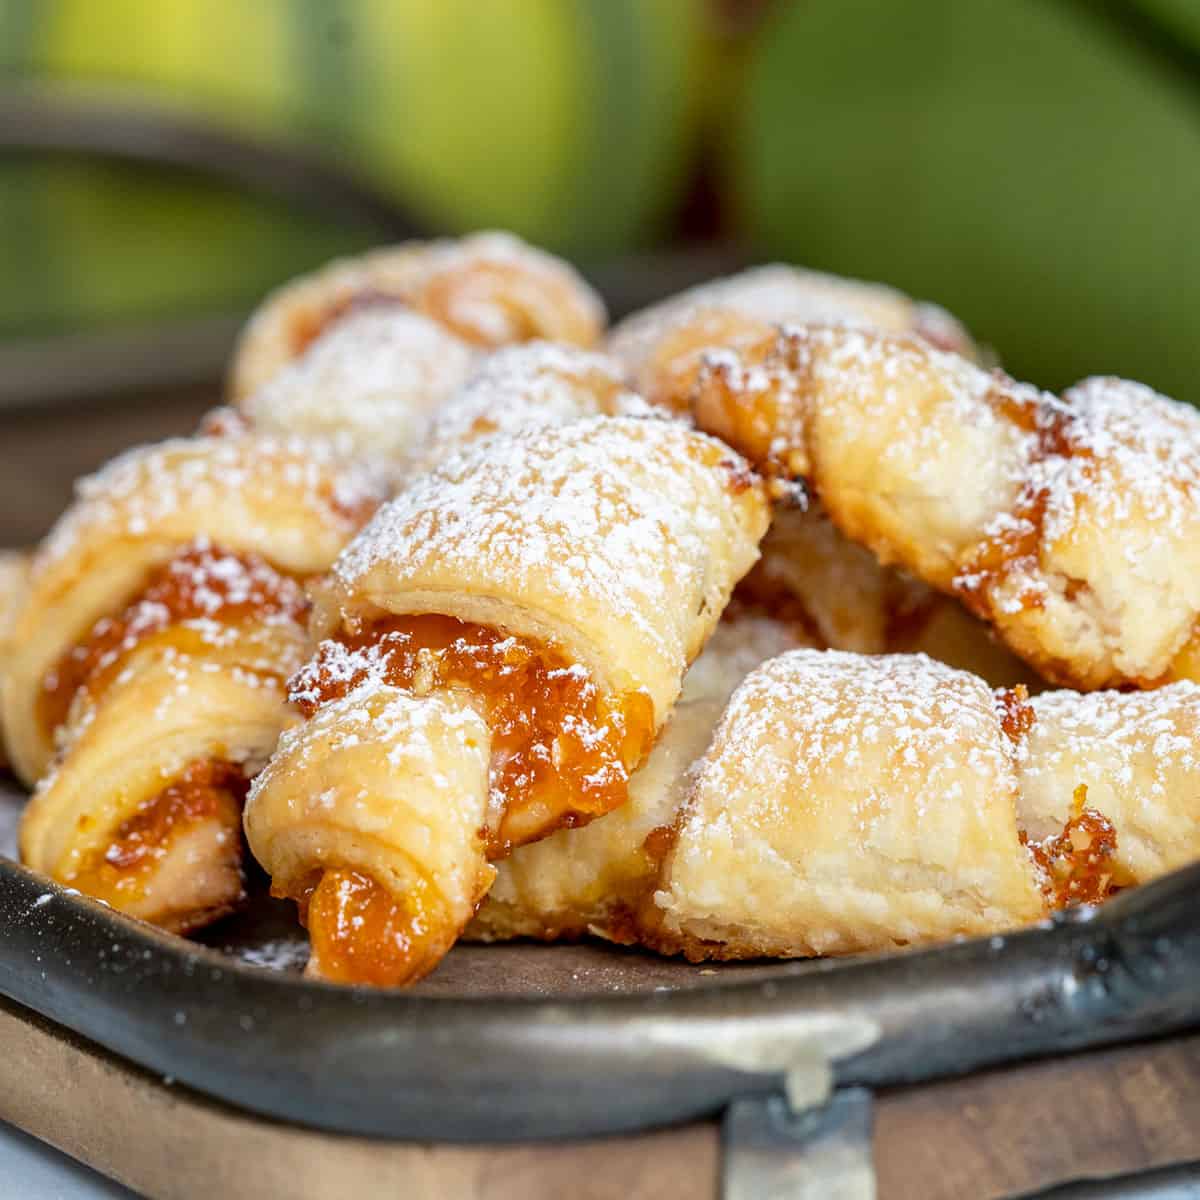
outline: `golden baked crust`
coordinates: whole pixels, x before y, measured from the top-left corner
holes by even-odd
[[[291,713],[284,684],[310,650],[302,577],[323,570],[380,498],[372,478],[321,444],[244,434],[172,441],[126,454],[80,486],[79,498],[38,550],[14,630],[13,654],[4,684],[4,711],[17,768],[37,788],[22,817],[19,843],[27,865],[143,919],[183,932],[228,911],[242,898],[240,811],[247,778],[266,760]]]
[[[267,297],[247,324],[234,355],[229,390],[235,404],[254,393],[353,306],[400,304],[434,320],[466,342],[487,347],[540,338],[588,346],[600,338],[607,317],[599,297],[568,264],[505,233],[480,233],[454,241],[414,242],[377,249],[356,258],[337,260],[314,273],[288,283]]]
[[[1045,910],[1036,871],[1018,836],[1015,748],[1004,731],[992,693],[980,680],[919,655],[864,657],[842,653],[799,650],[774,659],[753,673],[736,692],[699,767],[654,899],[662,917],[656,943],[718,957],[842,954],[990,932],[1036,920]]]
[[[252,787],[246,810],[245,828],[251,851],[272,877],[277,894],[294,894],[300,881],[326,867],[358,870],[398,895],[422,887],[433,894],[438,928],[428,948],[429,958],[413,964],[415,975],[435,966],[468,921],[494,875],[481,834],[488,817],[490,731],[468,697],[448,692],[419,697],[370,679],[343,698],[323,706],[311,719],[282,735],[277,752]]]
[[[902,571],[882,566],[871,552],[841,534],[817,501],[809,500],[805,506],[777,505],[770,530],[761,544],[761,558],[740,586],[738,594],[767,611],[800,622],[811,634],[815,646],[867,654],[896,653],[924,653],[951,666],[979,675],[992,686],[1039,685],[1035,673],[996,639],[985,624],[967,612],[962,605]]]
[[[561,425],[593,416],[650,416],[655,411],[628,388],[619,364],[607,355],[566,345],[537,341],[500,349],[484,359],[470,379],[437,408],[427,434],[408,463],[409,473],[429,470],[454,453],[489,437],[530,429]]]
[[[422,440],[431,415],[466,381],[480,357],[473,348],[430,318],[402,307],[368,307],[345,315],[296,358],[281,367],[265,384],[239,401],[239,410],[255,429],[277,433],[294,433],[331,439],[348,455],[376,459],[395,470]]]
[[[1188,680],[1145,692],[1121,693],[1109,691],[1081,695],[1067,691],[1045,693],[1029,701],[1035,717],[1019,753],[1019,820],[1032,841],[1041,841],[1063,829],[1078,788],[1086,788],[1085,805],[1100,812],[1114,825],[1117,836],[1113,867],[1125,884],[1142,883],[1195,860],[1200,854],[1200,698],[1200,687]]]
[[[599,417],[566,425],[491,437],[412,481],[347,548],[318,592],[313,629],[327,639],[295,682],[295,697],[316,722],[286,739],[285,766],[271,767],[255,787],[246,811],[247,836],[277,889],[307,906],[318,975],[388,985],[406,983],[431,968],[454,940],[493,874],[486,861],[561,827],[584,823],[626,801],[626,782],[671,714],[687,666],[705,643],[738,579],[752,564],[768,518],[761,485],[726,446],[671,421]],[[388,776],[390,761],[413,750],[428,775],[428,803],[470,804],[470,814],[435,847],[424,811],[400,815],[380,843],[376,830],[395,793],[389,782],[376,797],[371,779]],[[441,722],[447,697],[454,697],[454,729],[469,728],[468,741],[421,750],[428,722]],[[344,734],[344,722],[381,687],[393,716]],[[362,902],[377,918],[349,929],[345,906]],[[315,789],[328,798],[317,811],[299,799]],[[339,908],[313,915],[309,895]],[[311,836],[293,837],[296,822],[313,827]],[[585,778],[565,773],[583,763]]]
[[[654,403],[681,413],[689,411],[692,389],[703,353],[714,348],[740,349],[754,344],[779,324],[833,322],[899,332],[912,332],[941,347],[974,356],[974,347],[965,329],[944,309],[912,299],[886,285],[862,282],[775,263],[698,285],[622,320],[612,331],[607,342],[610,353],[620,361],[638,390]]]
[[[315,627],[322,636],[383,614],[440,613],[559,646],[613,694],[643,689],[653,701],[656,725],[663,723],[676,699],[684,671],[708,638],[736,582],[753,563],[769,516],[760,483],[726,446],[671,421],[601,417],[491,440],[418,479],[381,510],[338,560],[316,599]]]
[[[38,727],[37,695],[47,671],[103,617],[114,614],[140,588],[150,571],[166,562],[181,547],[201,536],[228,551],[256,553],[289,575],[308,576],[324,570],[382,497],[379,481],[370,471],[349,464],[326,445],[298,438],[243,434],[229,437],[177,439],[127,452],[78,485],[77,499],[34,554],[25,601],[13,626],[13,651],[4,683],[3,718],[16,770],[29,785],[42,776],[53,750],[52,732]]]
[[[180,931],[196,928],[227,912],[242,896],[241,853],[234,805],[227,821],[214,813],[154,850],[162,855],[151,871],[114,882],[114,890],[102,894],[88,876],[97,858],[103,859],[121,827],[195,764],[222,763],[251,778],[271,754],[281,729],[296,716],[287,704],[285,680],[303,661],[309,646],[302,623],[282,620],[256,628],[236,630],[195,654],[174,649],[169,632],[144,642],[125,659],[120,672],[96,702],[77,706],[61,735],[59,756],[37,786],[21,818],[20,841],[22,862],[66,884],[97,895],[131,915]]]
[[[1045,693],[1029,701],[1021,690],[993,692],[978,678],[917,655],[869,656],[809,650],[787,652],[751,671],[721,713],[724,697],[744,669],[786,636],[760,624],[726,621],[695,669],[671,727],[632,786],[629,806],[582,831],[560,834],[518,852],[506,864],[468,935],[488,940],[517,936],[572,937],[587,932],[701,960],[848,954],[1018,928],[1062,904],[1099,900],[1200,858],[1200,812],[1193,800],[1200,782],[1200,686],[1185,680],[1150,692]]]
[[[898,563],[934,586],[958,595],[1046,678],[1087,689],[1126,684],[1148,686],[1195,669],[1187,655],[1200,605],[1200,415],[1136,384],[1115,380],[1089,380],[1056,399],[908,337],[831,326],[784,330],[744,353],[710,354],[696,396],[697,421],[770,471],[808,479],[839,529],[889,563]]]
[[[715,726],[732,692],[751,670],[768,658],[806,643],[796,626],[756,615],[721,621],[707,646],[689,670],[673,715],[645,765],[632,777],[627,804],[581,829],[560,831],[517,850],[499,865],[497,879],[466,936],[487,941],[523,936],[549,940],[593,934],[620,941],[631,940],[636,915],[658,877],[665,835],[686,792],[689,769],[707,748]]]

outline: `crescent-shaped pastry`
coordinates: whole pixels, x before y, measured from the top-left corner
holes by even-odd
[[[652,416],[655,410],[628,388],[619,364],[607,355],[571,346],[537,341],[501,349],[486,357],[468,381],[438,407],[425,438],[409,463],[410,472],[431,469],[450,455],[485,438],[540,427],[561,425],[592,416]]]
[[[233,403],[243,402],[348,312],[368,307],[405,307],[430,318],[463,341],[486,348],[539,338],[587,346],[598,342],[607,318],[600,298],[566,262],[504,233],[480,233],[455,241],[413,242],[377,249],[356,258],[334,261],[315,273],[290,282],[266,298],[247,324],[233,358],[229,390]]]
[[[795,649],[742,674],[794,634],[759,617],[727,617],[689,677],[675,718],[644,768],[632,779],[630,805],[577,832],[558,834],[517,851],[506,862],[468,934],[477,938],[603,936],[701,960],[848,954],[998,932],[1022,926],[1068,904],[1094,902],[1200,858],[1200,686],[1185,680],[1148,693],[1047,693],[1029,700],[1022,689],[992,691],[980,679],[918,655],[872,656]]]
[[[3,682],[12,650],[12,632],[27,584],[29,568],[29,555],[19,551],[2,551],[0,555],[0,693],[3,688]],[[8,763],[2,712],[0,710],[0,769]]]
[[[637,914],[656,882],[667,833],[685,792],[690,766],[703,754],[730,695],[752,669],[767,658],[803,646],[853,650],[861,653],[918,652],[981,676],[992,686],[1010,686],[1032,679],[1032,674],[955,601],[896,571],[881,567],[868,551],[843,537],[819,508],[780,507],[761,546],[762,557],[741,584],[706,649],[689,670],[675,713],[647,762],[631,779],[629,803],[580,830],[562,831],[519,849],[498,865],[497,879],[465,936],[485,941],[522,936],[548,940],[593,934],[617,941],[638,940]]]
[[[478,893],[490,859],[562,827],[586,822],[626,802],[630,773],[643,761],[676,702],[685,670],[709,636],[738,579],[754,561],[768,517],[760,484],[724,445],[673,422],[602,417],[490,440],[417,479],[384,508],[340,557],[316,601],[314,629],[327,640],[294,685],[295,699],[310,716],[367,684],[385,684],[419,700],[464,695],[483,719],[489,739],[489,780],[476,823],[441,849],[457,867],[456,880],[414,908],[414,894],[427,895],[433,877],[408,840],[379,826],[382,797],[348,779],[330,792],[329,806],[296,804],[323,758],[324,726],[310,721],[290,737],[253,789],[246,810],[246,833],[276,892],[296,898],[307,912],[317,975],[379,983],[405,983],[429,968],[469,916],[454,898]],[[382,759],[406,755],[425,734],[423,704],[392,707],[374,752]],[[428,770],[456,780],[460,770],[432,760]],[[334,731],[335,746],[362,733]]]
[[[289,718],[285,681],[310,652],[304,579],[325,569],[379,500],[374,481],[326,447],[299,440],[244,435],[171,441],[125,454],[79,487],[79,496],[34,556],[4,684],[3,709],[15,766],[27,783],[39,783],[22,819],[20,846],[26,864],[137,916],[176,930],[191,928],[228,909],[241,895],[240,809],[248,778],[266,758]]]
[[[1044,844],[1058,834],[1082,805],[1099,812],[1115,827],[1116,843],[1110,866],[1116,884],[1128,885],[1144,882],[1200,858],[1200,687],[1189,681],[1181,681],[1151,691],[1124,693],[1108,691],[1082,695],[1067,691],[1045,693],[1028,701],[1032,715],[1018,757],[1020,785],[1018,817],[1031,842]]]
[[[641,941],[694,959],[823,955],[882,949],[1013,929],[1065,904],[1096,902],[1200,857],[1200,765],[1195,752],[1200,726],[1200,687],[1188,680],[1143,693],[1050,692],[1028,700],[1021,690],[990,692],[979,679],[917,655],[872,657],[800,650],[783,655],[755,671],[735,693],[695,774],[661,869],[661,886],[635,924]]]
[[[836,322],[891,331],[916,333],[932,344],[973,356],[974,345],[966,331],[948,312],[934,305],[915,301],[889,286],[833,276],[778,263],[698,285],[626,318],[611,331],[607,348],[622,364],[639,391],[652,402],[682,414],[690,411],[692,389],[704,353],[718,348],[737,349],[758,342],[778,324]]]
[[[646,762],[630,779],[628,803],[581,829],[559,831],[538,842],[520,847],[498,865],[497,879],[465,936],[488,941],[524,936],[545,940],[582,937],[586,932],[624,943],[637,939],[637,915],[656,884],[667,837],[687,789],[690,768],[707,749],[715,727],[733,691],[754,668],[768,658],[806,644],[805,632],[795,624],[751,613],[723,618],[703,652],[688,671],[674,713]]]
[[[253,428],[275,433],[296,433],[330,439],[349,455],[374,459],[394,470],[421,441],[431,416],[469,377],[479,357],[473,348],[432,319],[401,307],[370,307],[348,313],[257,390],[242,399],[238,408]]]
[[[830,326],[785,330],[747,350],[709,356],[696,392],[696,419],[775,475],[806,478],[842,532],[871,548],[883,563],[897,563],[939,589],[956,594],[1046,678],[1076,687],[1155,686],[1168,678],[1200,674],[1200,643],[1195,636],[1200,605],[1200,414],[1134,383],[1112,379],[1088,379],[1058,399],[909,337]]]
[[[699,767],[655,896],[661,927],[657,942],[695,957],[802,956],[850,953],[1007,929],[1037,919],[1046,911],[1037,871],[1018,834],[1016,746],[1004,730],[993,692],[980,680],[917,655],[867,657],[843,653],[798,650],[775,659],[754,672],[736,692]]]

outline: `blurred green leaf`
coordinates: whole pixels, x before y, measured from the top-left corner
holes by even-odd
[[[1012,371],[1053,387],[1090,373],[1125,373],[1192,402],[1200,400],[1200,87],[1083,4],[1028,0],[808,0],[781,7],[766,29],[751,76],[748,108],[734,149],[742,210],[748,229],[763,251],[829,269],[885,280],[949,306],[996,346]]]
[[[1195,0],[1131,0],[1134,8],[1139,9],[1155,20],[1168,32],[1172,32],[1194,48],[1200,50],[1200,4]]]
[[[0,335],[40,335],[110,322],[149,321],[246,309],[279,280],[362,245],[362,237],[289,211],[286,207],[178,172],[54,159],[0,163],[0,292]]]

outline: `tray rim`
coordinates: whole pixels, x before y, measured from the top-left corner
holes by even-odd
[[[242,962],[144,925],[0,857],[0,994],[134,1063],[240,1108],[302,1125],[368,1136],[452,1142],[507,1142],[594,1136],[659,1127],[714,1115],[736,1098],[779,1090],[800,1067],[824,1075],[827,1084],[881,1087],[967,1073],[984,1066],[1167,1034],[1200,1025],[1200,864],[1120,896],[1100,910],[1080,909],[1018,933],[881,956],[786,965],[768,978],[720,980],[686,989],[624,995],[444,997],[346,987],[311,981]]]

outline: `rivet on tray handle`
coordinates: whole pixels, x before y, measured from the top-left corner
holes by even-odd
[[[725,1112],[722,1143],[722,1200],[874,1200],[876,1191],[872,1152],[872,1092],[863,1088],[847,1088],[835,1092],[826,1103],[797,1113],[780,1094],[734,1100]]]

